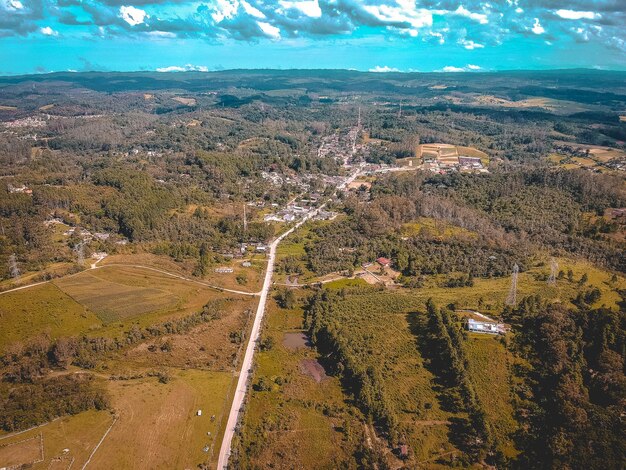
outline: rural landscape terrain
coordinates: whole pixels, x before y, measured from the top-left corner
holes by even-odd
[[[626,454],[626,72],[575,69],[477,73],[369,73],[343,70],[242,70],[211,72],[61,73],[0,77],[0,469],[13,469],[481,469],[622,469]]]

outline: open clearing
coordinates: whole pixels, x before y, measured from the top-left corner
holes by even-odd
[[[95,273],[85,272],[78,276],[74,276],[54,281],[56,285],[72,298],[94,312],[105,324],[120,320],[132,318],[142,314],[159,310],[172,309],[181,300],[169,291],[154,287],[144,287],[127,285],[120,282],[113,282],[102,278]]]
[[[144,327],[167,318],[175,318],[201,310],[204,305],[211,300],[234,298],[243,298],[235,294],[224,293],[153,271],[134,267],[107,265],[101,268],[86,271],[26,289],[0,295],[0,352],[15,341],[26,342],[43,333],[52,340],[62,336],[76,336],[81,334],[114,336],[124,331],[133,323]]]
[[[211,448],[219,449],[218,419],[226,403],[226,397],[232,381],[232,373],[223,373],[188,370],[181,371],[167,384],[160,383],[154,378],[112,382],[110,387],[114,409],[120,417],[92,460],[89,468],[100,469],[116,468],[151,469],[194,468],[209,460]],[[202,409],[202,416],[195,416],[198,409]],[[208,452],[202,451],[208,446]]]
[[[171,99],[184,105],[189,106],[195,106],[196,104],[196,100],[195,98],[175,97]]]
[[[25,465],[29,465],[43,460],[43,439],[41,433],[34,436],[6,444],[0,441],[0,464],[4,467],[19,467]]]
[[[97,316],[63,292],[52,283],[46,283],[32,288],[8,293],[0,295],[0,352],[12,342],[19,341],[26,342],[38,334],[45,333],[53,339],[62,336],[71,336],[100,326],[101,322]]]
[[[39,441],[38,435],[42,435],[44,453],[43,460],[33,465],[33,469],[68,468],[70,461],[75,460],[71,468],[80,469],[87,460],[94,447],[102,437],[113,421],[111,413],[104,411],[87,411],[74,416],[58,419],[40,427],[9,437],[0,434],[0,447],[30,439],[37,444],[36,454],[40,456]],[[32,462],[31,458],[35,455],[33,448],[32,453],[20,455],[23,464]],[[0,450],[0,467],[8,464],[3,455]]]
[[[457,164],[459,161],[459,156],[463,156],[480,158],[483,164],[489,164],[489,157],[486,153],[471,147],[465,147],[442,143],[430,143],[428,144],[422,144],[417,146],[416,156],[421,159],[434,159],[447,164]]]

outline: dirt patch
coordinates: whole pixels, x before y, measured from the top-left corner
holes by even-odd
[[[302,373],[309,376],[314,379],[318,383],[320,383],[328,377],[325,373],[324,369],[318,361],[313,359],[303,359],[300,364],[300,368]]]
[[[184,105],[189,106],[195,106],[196,104],[196,100],[193,98],[178,97],[174,97],[173,100],[178,102]]]
[[[283,344],[287,349],[292,350],[297,350],[303,348],[308,348],[312,346],[308,337],[305,333],[298,332],[296,333],[284,333]]]
[[[0,446],[0,466],[10,468],[16,468],[29,465],[43,460],[42,450],[43,450],[42,436],[39,433],[37,436],[13,443]]]

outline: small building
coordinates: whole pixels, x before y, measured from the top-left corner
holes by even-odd
[[[392,261],[387,258],[383,257],[379,257],[376,261],[381,267],[386,268],[390,266],[391,262]]]
[[[266,245],[258,244],[260,245],[256,246],[256,250],[257,252],[261,252],[265,253],[267,251],[267,247]]]
[[[215,272],[221,274],[232,273],[234,272],[233,268],[227,267],[220,267],[215,269]]]
[[[244,261],[242,264],[243,267],[250,267],[252,266],[251,262],[247,261]]]
[[[479,321],[469,318],[467,321],[467,327],[468,331],[480,333],[493,334],[505,334],[505,329],[503,324],[492,322],[483,321]]]

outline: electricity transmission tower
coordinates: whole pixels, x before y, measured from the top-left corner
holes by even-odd
[[[84,243],[82,242],[78,244],[77,244],[75,248],[75,250],[77,254],[77,262],[79,265],[83,265],[85,261],[84,256]]]
[[[246,208],[246,204],[244,200],[243,211],[243,228],[244,236],[246,235],[247,231],[247,219]]]
[[[559,266],[555,258],[552,258],[551,261],[550,268],[551,266],[551,271],[550,275],[548,279],[548,285],[552,285],[552,286],[556,285],[556,279]]]
[[[358,113],[357,124],[356,129],[352,130],[352,157],[356,151],[356,141],[358,137],[358,135],[361,130],[362,126],[361,119],[361,108],[359,105],[358,109]]]
[[[13,278],[17,278],[20,276],[20,272],[17,263],[17,259],[15,254],[12,254],[9,258],[9,267],[10,273]]]
[[[519,267],[516,263],[513,267],[512,274],[511,284],[508,296],[506,300],[506,305],[512,306],[516,305],[517,289],[517,284],[519,269]]]

